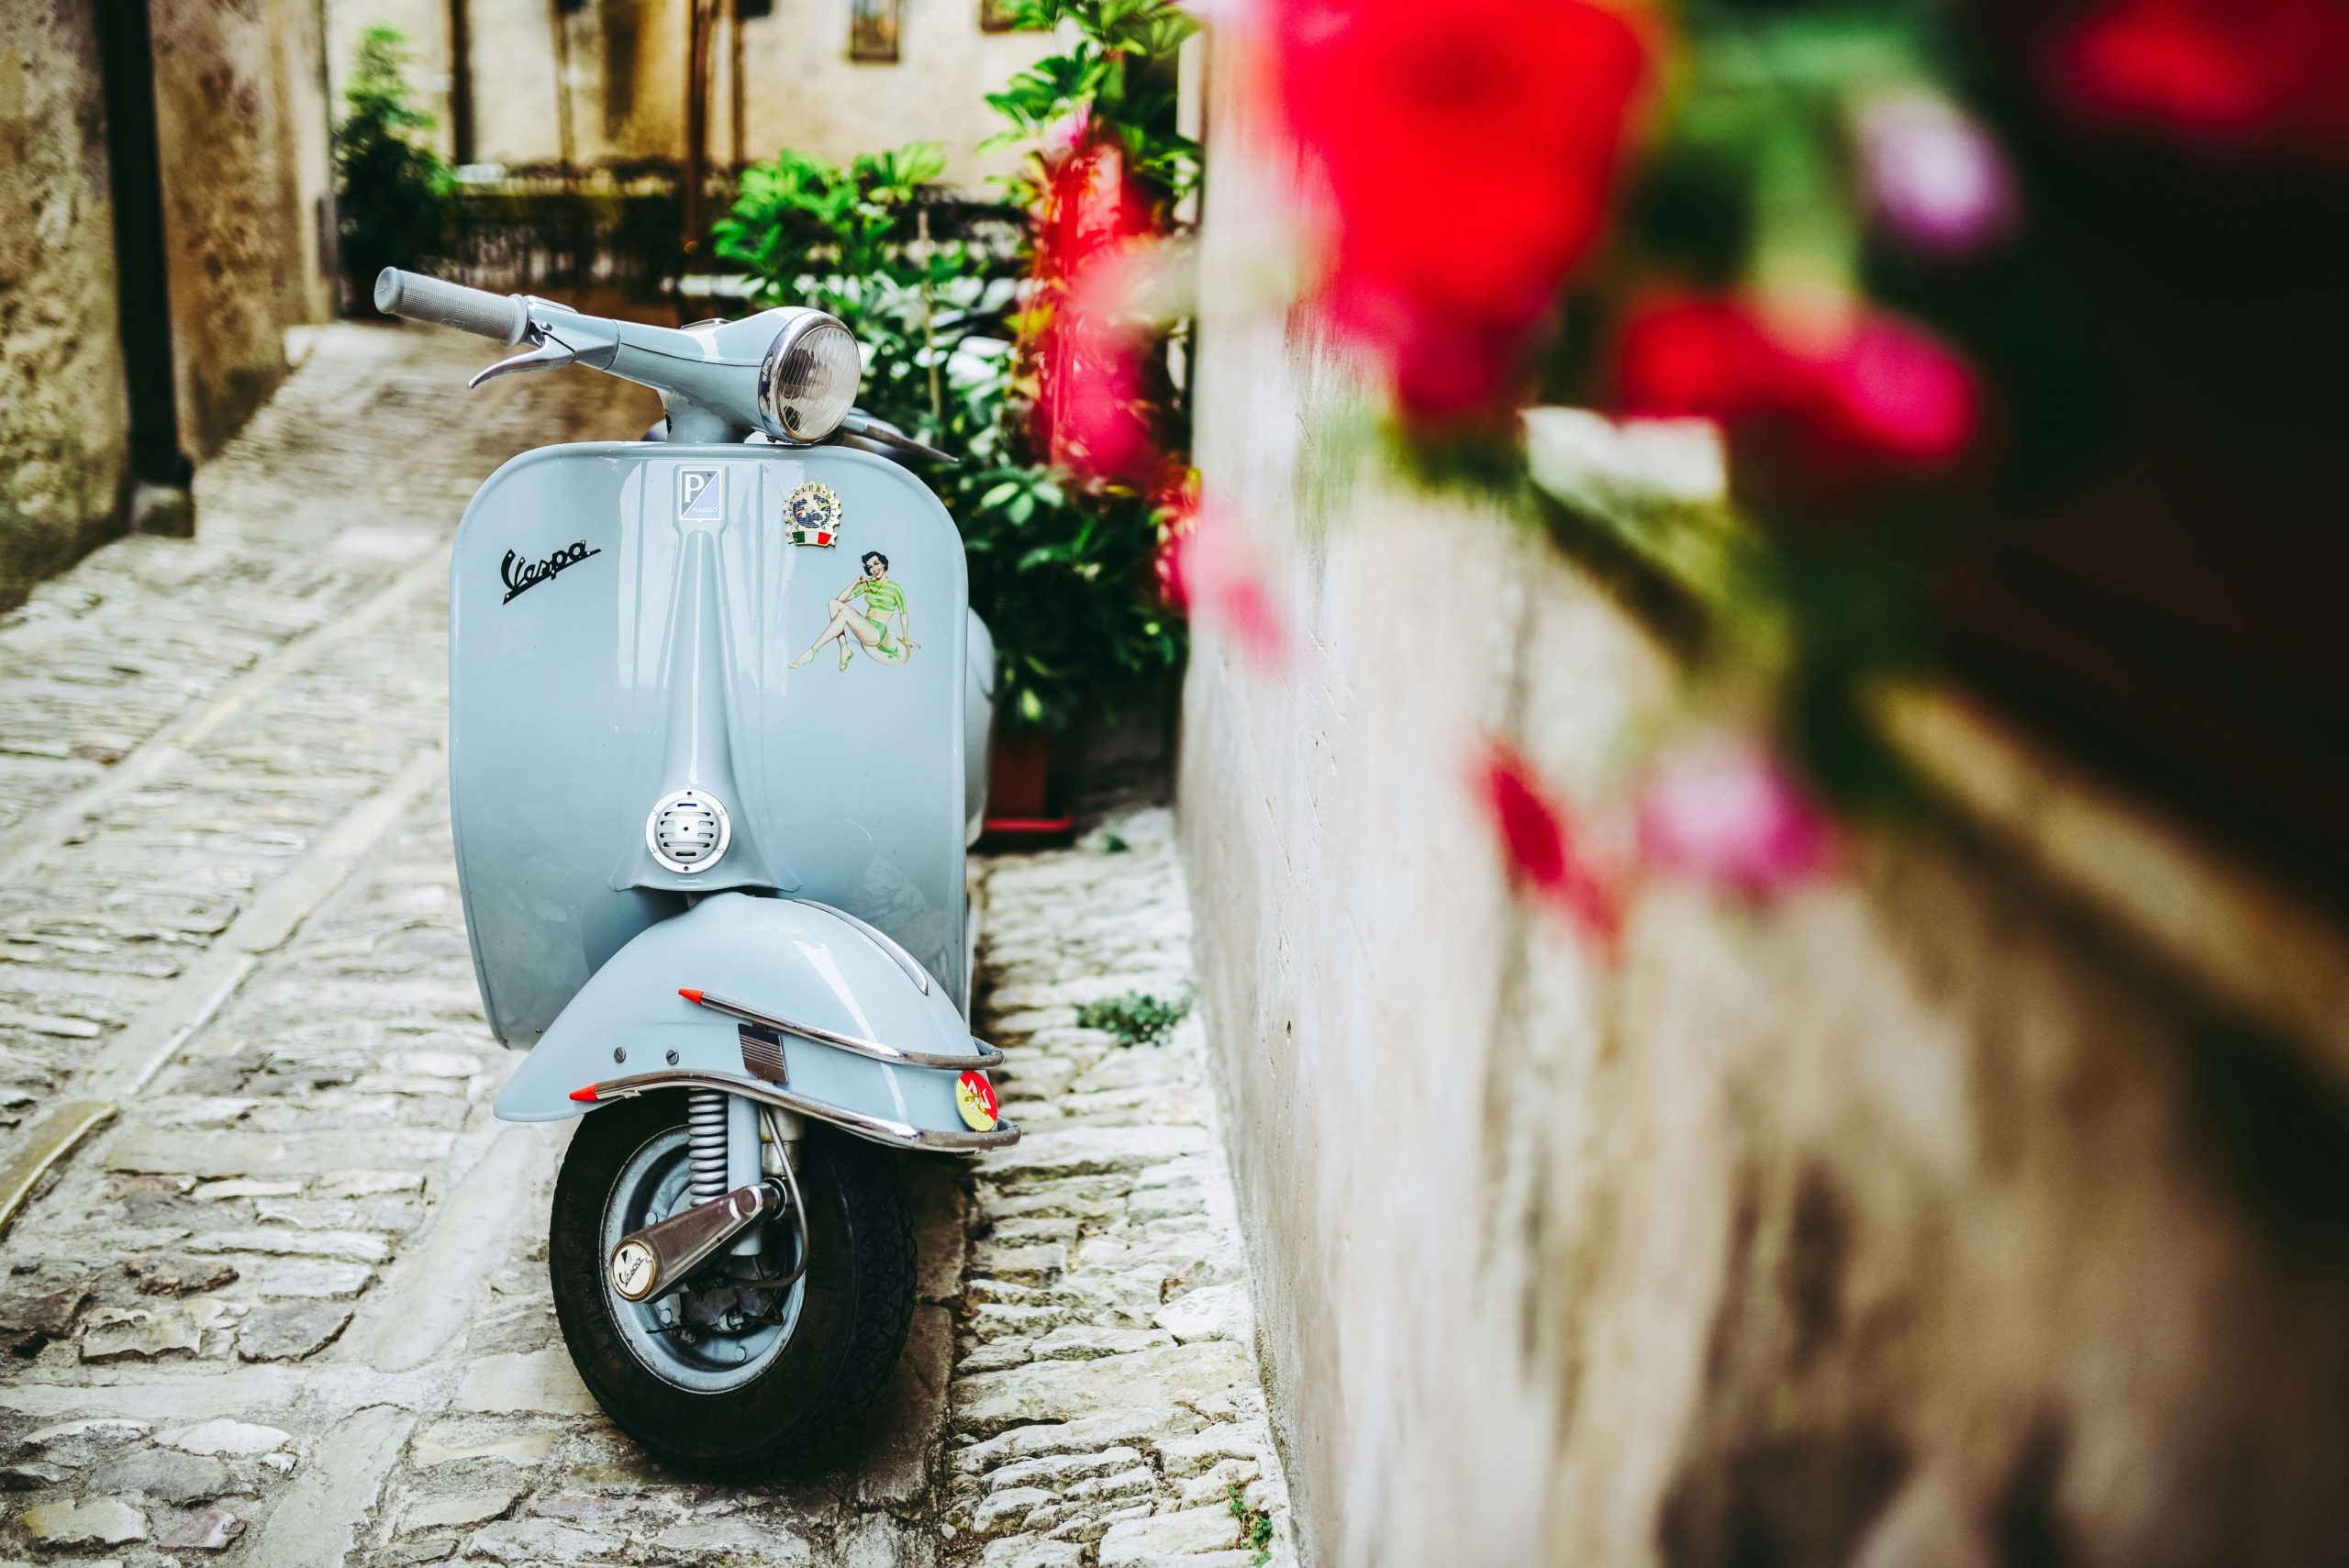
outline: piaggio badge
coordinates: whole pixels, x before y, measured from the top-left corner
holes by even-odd
[[[678,521],[683,522],[717,522],[722,520],[724,513],[724,477],[722,470],[688,468],[679,470],[679,502]]]

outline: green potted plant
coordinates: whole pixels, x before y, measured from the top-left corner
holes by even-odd
[[[349,112],[335,130],[334,150],[338,178],[337,211],[342,275],[348,286],[347,301],[362,306],[371,299],[374,278],[386,265],[429,271],[442,243],[450,171],[436,154],[412,139],[435,125],[432,118],[412,106],[405,75],[404,35],[390,27],[373,26],[363,30],[354,52],[353,70],[343,93]]]
[[[758,284],[757,304],[804,302],[835,313],[854,330],[868,353],[862,406],[962,460],[929,476],[961,528],[969,554],[972,603],[996,639],[998,675],[996,734],[990,794],[991,822],[1065,827],[1053,797],[1066,737],[1108,711],[1121,695],[1180,668],[1185,648],[1181,621],[1159,600],[1152,569],[1161,534],[1155,504],[1134,491],[1072,484],[1039,460],[1015,384],[1013,260],[965,241],[926,239],[925,189],[946,166],[936,143],[916,143],[840,167],[791,150],[745,171],[733,212],[715,227],[717,255],[742,265]]]

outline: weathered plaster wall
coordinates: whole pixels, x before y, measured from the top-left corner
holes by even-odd
[[[945,183],[979,195],[994,195],[985,176],[1008,172],[1019,161],[1016,149],[980,155],[977,144],[1006,128],[984,100],[1019,72],[1058,47],[1049,34],[982,32],[978,25],[980,0],[904,0],[896,63],[856,62],[848,60],[848,9],[845,0],[777,0],[774,17],[745,27],[744,55],[746,147],[754,159],[789,145],[838,161],[919,139],[940,141],[950,159]]]
[[[30,585],[120,528],[128,470],[128,417],[118,322],[105,109],[92,8],[75,0],[31,0],[0,8],[0,609],[19,603]],[[283,328],[330,310],[319,255],[319,202],[327,187],[327,131],[317,45],[318,13],[312,0],[153,0],[156,89],[182,446],[199,460],[217,449],[284,375]]]
[[[317,261],[316,214],[301,189],[301,141],[327,134],[317,93],[289,104],[280,92],[302,72],[286,69],[286,48],[316,28],[298,20],[306,0],[150,0],[156,66],[156,103],[183,445],[198,461],[219,449],[285,374],[284,328],[317,316],[310,293]]]
[[[1212,154],[1197,451],[1208,482],[1254,523],[1277,600],[1294,607],[1295,659],[1278,676],[1236,663],[1207,639],[1187,677],[1181,800],[1207,1020],[1226,1096],[1275,1407],[1307,1560],[1341,1568],[1987,1564],[2305,1564],[2349,1555],[2349,1014],[2338,1005],[2339,946],[2266,950],[2274,1018],[2332,988],[2311,1033],[2266,1026],[2036,873],[1998,835],[1931,821],[1856,835],[1841,876],[1766,911],[1665,884],[1639,896],[1613,957],[1510,895],[1465,779],[1480,735],[1512,736],[1566,795],[1604,816],[1640,736],[1690,711],[1678,667],[1643,624],[1552,548],[1494,519],[1408,493],[1339,436],[1337,369],[1230,282],[1280,189],[1226,136]],[[2227,966],[2254,929],[2163,871],[2109,812],[2023,810],[2030,823]]]
[[[117,334],[105,134],[91,8],[76,0],[0,6],[0,608],[20,602],[30,584],[74,559],[116,528],[127,461],[127,416]]]
[[[1002,128],[983,98],[1054,46],[1047,35],[982,32],[977,0],[903,0],[899,60],[893,63],[851,61],[847,0],[775,0],[772,14],[742,24],[741,126],[734,121],[733,40],[722,21],[713,45],[708,155],[713,167],[731,162],[738,141],[748,159],[766,158],[786,145],[838,161],[918,139],[939,140],[950,153],[949,183],[983,194],[987,174],[1008,171],[1014,153],[979,154],[978,143]],[[469,0],[477,161],[553,166],[566,154],[580,170],[639,160],[683,160],[687,0],[589,0],[558,20],[552,0]],[[328,0],[334,79],[338,95],[360,31],[373,24],[395,26],[407,37],[418,104],[440,121],[430,138],[444,156],[451,155],[448,7],[444,0]]]

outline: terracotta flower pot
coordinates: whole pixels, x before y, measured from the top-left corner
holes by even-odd
[[[995,736],[990,761],[990,779],[985,829],[989,837],[1034,838],[1066,832],[1074,821],[1070,814],[1059,806],[1055,786],[1060,757],[1059,738],[1045,730],[1024,729]]]

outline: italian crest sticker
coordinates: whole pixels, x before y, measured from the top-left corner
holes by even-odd
[[[999,1121],[997,1098],[991,1084],[984,1073],[973,1070],[961,1073],[956,1088],[957,1107],[963,1120],[974,1131],[986,1132],[995,1130]]]
[[[843,508],[838,495],[827,485],[810,482],[793,491],[785,504],[789,539],[793,544],[829,547],[836,543]]]

